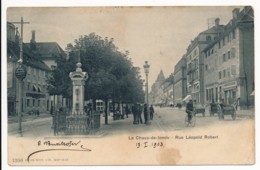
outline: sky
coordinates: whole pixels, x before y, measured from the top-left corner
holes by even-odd
[[[187,48],[191,41],[201,32],[214,25],[214,18],[220,18],[220,24],[227,24],[232,17],[232,10],[236,7],[228,6],[211,6],[203,7],[196,6],[190,7],[186,6],[172,7],[160,7],[155,7],[44,7],[9,7],[7,10],[7,21],[11,22],[18,21],[23,17],[24,21],[30,23],[24,25],[24,42],[29,42],[31,38],[31,31],[36,30],[36,42],[57,42],[64,50],[68,43],[72,43],[82,35],[87,35],[93,32],[102,37],[114,38],[114,42],[121,52],[128,50],[132,59],[134,66],[141,67],[141,77],[145,79],[143,67],[145,60],[150,64],[149,83],[150,88],[155,81],[160,71],[162,69],[166,78],[174,71],[175,65],[185,53]],[[20,29],[20,24],[15,25]]]

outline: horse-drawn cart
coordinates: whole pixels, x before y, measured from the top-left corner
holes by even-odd
[[[210,106],[210,116],[214,116],[215,113],[217,113],[218,115],[220,107],[217,103],[211,103]]]
[[[201,113],[204,118],[205,116],[205,108],[201,105],[196,105],[195,108],[194,113],[195,115]]]
[[[222,105],[218,115],[219,117],[219,119],[224,119],[224,115],[231,115],[232,119],[235,120],[236,118],[236,110],[234,105]]]

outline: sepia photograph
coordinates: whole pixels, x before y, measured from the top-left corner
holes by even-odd
[[[6,17],[2,31],[5,37],[3,41],[5,51],[1,54],[6,66],[2,72],[6,86],[1,90],[7,95],[2,101],[6,106],[6,128],[7,142],[6,163],[10,166],[139,166],[244,165],[251,166],[256,163],[255,104],[255,9],[253,5],[195,5],[188,6],[8,6],[5,11]]]

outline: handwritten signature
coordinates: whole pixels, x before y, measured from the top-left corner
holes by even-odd
[[[30,157],[34,155],[42,152],[55,151],[72,151],[89,152],[93,150],[84,147],[81,143],[81,141],[73,142],[74,141],[64,142],[65,141],[57,142],[47,141],[41,142],[43,141],[39,141],[37,142],[38,146],[45,145],[43,146],[54,147],[58,147],[62,146],[67,148],[54,148],[38,150],[29,154],[27,158],[28,163],[30,161]],[[70,148],[73,147],[78,147],[76,146],[81,146],[78,148]]]

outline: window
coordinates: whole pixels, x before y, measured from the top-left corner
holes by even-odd
[[[27,86],[27,90],[30,91],[30,83],[28,81]]]
[[[220,50],[221,47],[221,42],[219,40],[218,44]]]
[[[227,38],[227,43],[231,42],[230,41],[230,35],[228,33]]]
[[[197,50],[194,51],[194,56],[198,55],[197,54]]]
[[[211,54],[213,54],[213,49],[211,49]]]
[[[232,35],[233,35],[233,39],[237,38],[236,37],[235,30],[233,30]]]
[[[211,41],[211,36],[206,36],[206,41]]]
[[[27,99],[27,107],[31,106],[30,105],[30,99]]]
[[[227,61],[226,60],[226,54],[223,54],[223,62]]]
[[[219,79],[221,79],[221,70],[219,73]]]
[[[225,36],[223,39],[223,47],[225,44]]]
[[[232,75],[236,75],[236,67],[237,66],[233,65],[231,67],[231,73]]]
[[[205,65],[205,69],[207,72],[208,68],[208,65]]]
[[[226,77],[226,70],[223,70],[223,78]]]
[[[39,99],[38,101],[38,105],[39,107],[41,103]]]
[[[35,105],[35,99],[33,99],[33,108]]]
[[[56,66],[52,65],[51,66],[51,70],[57,69],[56,68]]]
[[[232,52],[228,51],[228,59],[232,58],[231,57],[231,53]]]
[[[231,51],[231,58],[235,58],[235,48],[232,48]]]
[[[229,79],[230,77],[230,68],[227,69],[227,75]]]
[[[27,75],[30,75],[31,71],[31,67],[27,67]]]

